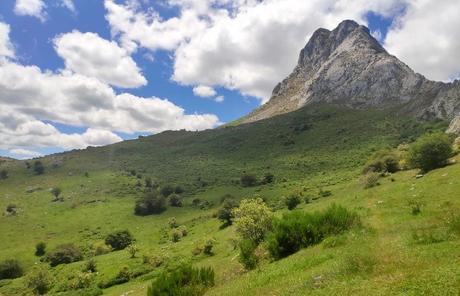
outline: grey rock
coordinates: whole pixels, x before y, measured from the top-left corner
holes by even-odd
[[[447,133],[456,134],[456,135],[460,135],[460,116],[456,116],[451,122],[448,129],[447,128]]]
[[[394,56],[390,55],[370,33],[368,28],[360,25],[353,21],[345,20],[334,30],[319,29],[314,33],[305,47],[300,53],[298,63],[292,73],[284,80],[276,86],[269,101],[243,119],[243,122],[251,122],[296,110],[313,102],[324,102],[338,104],[358,109],[373,108],[385,108],[399,106],[398,111],[411,116],[428,119],[437,118],[445,120],[450,120],[460,113],[460,80],[452,83],[434,82],[415,72]]]

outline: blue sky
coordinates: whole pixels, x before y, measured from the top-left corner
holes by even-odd
[[[11,134],[25,128],[20,126],[2,133],[8,134],[0,148],[0,155],[20,158],[52,153],[75,148],[83,148],[87,145],[100,145],[116,142],[118,137],[128,139],[169,128],[201,129],[214,127],[219,123],[232,121],[248,113],[268,99],[272,88],[291,71],[296,62],[298,53],[314,30],[320,27],[332,29],[344,18],[350,18],[367,25],[381,43],[403,54],[411,55],[390,43],[404,30],[404,19],[410,7],[402,1],[380,1],[381,5],[367,7],[359,3],[339,8],[334,1],[324,1],[317,11],[307,5],[289,0],[271,1],[267,3],[240,2],[228,0],[225,4],[215,4],[214,0],[192,1],[187,0],[73,1],[57,0],[51,1],[31,0],[37,4],[44,4],[40,9],[21,11],[17,3],[25,0],[1,0],[0,5],[0,23],[9,28],[8,40],[0,40],[14,50],[14,56],[7,57],[8,66],[15,66],[20,73],[35,65],[41,71],[37,79],[47,79],[47,75],[59,82],[62,76],[71,75],[76,80],[89,74],[68,63],[83,62],[83,56],[77,57],[57,52],[59,36],[79,37],[102,42],[115,48],[121,61],[134,61],[133,73],[144,77],[147,83],[123,88],[112,81],[101,80],[100,73],[87,77],[92,81],[102,81],[98,89],[108,89],[114,93],[109,100],[119,100],[113,96],[129,94],[134,96],[132,102],[140,106],[143,99],[158,98],[166,100],[175,115],[163,118],[157,122],[153,114],[143,114],[151,124],[137,123],[128,128],[112,123],[107,118],[89,119],[82,114],[67,120],[65,114],[46,114],[53,105],[46,110],[31,109],[17,104],[3,105],[13,112],[23,112],[20,123],[27,125],[27,120],[50,131],[46,134],[55,143],[34,142],[36,134],[22,135],[21,141],[13,142]],[[212,89],[212,95],[201,97],[192,91],[197,85]],[[43,97],[37,96],[38,104],[50,104],[47,89],[42,89]],[[284,13],[295,18],[296,13],[301,20],[280,22]],[[63,96],[56,104],[67,100],[66,92],[71,86],[65,90],[57,89],[56,93]],[[96,73],[99,63],[107,62],[95,58],[93,62]],[[150,109],[161,113],[161,101]],[[402,25],[396,30],[392,25],[396,17]],[[69,113],[69,118],[76,114],[68,105],[64,110]],[[12,90],[0,86],[0,97],[3,91],[11,95]],[[13,88],[19,97],[28,90]],[[270,8],[280,14],[270,19]],[[89,129],[98,129],[87,136],[82,136]],[[89,32],[97,34],[91,38],[82,35]],[[259,19],[264,13],[268,16],[264,23]],[[130,124],[133,117],[120,118]],[[96,112],[99,104],[87,108]],[[65,7],[65,3],[73,3],[73,8]],[[138,107],[136,115],[142,112],[142,107]],[[75,135],[71,140],[64,135]],[[72,51],[74,42],[67,47]],[[272,39],[276,34],[277,40],[274,44]],[[417,60],[410,65],[417,67]],[[218,96],[224,101],[216,102]],[[122,18],[129,13],[131,18]],[[104,78],[111,73],[102,73]],[[76,45],[84,49],[85,44]]]

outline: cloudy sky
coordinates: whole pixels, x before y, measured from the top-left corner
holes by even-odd
[[[268,100],[273,87],[293,70],[299,51],[318,27],[333,29],[342,19],[353,19],[369,27],[377,39],[393,54],[430,79],[447,81],[460,77],[460,2],[456,0],[124,0],[0,0],[0,155],[21,158],[28,158],[65,150],[103,145],[171,129],[199,130],[212,128],[240,117]]]

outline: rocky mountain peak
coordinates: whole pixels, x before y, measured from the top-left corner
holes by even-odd
[[[369,29],[351,20],[344,20],[333,31],[322,28],[315,31],[306,45],[300,52],[298,63],[294,70],[287,78],[277,85],[273,91],[271,99],[264,105],[246,117],[242,122],[250,122],[293,111],[313,102],[326,102],[344,105],[354,108],[387,108],[401,105],[401,111],[411,116],[430,118],[436,117],[450,120],[460,113],[460,88],[457,83],[446,83],[429,81],[421,75],[416,73],[406,65],[395,57],[389,54],[383,47],[370,33]]]

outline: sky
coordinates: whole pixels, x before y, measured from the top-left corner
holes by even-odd
[[[448,82],[460,76],[460,1],[453,0],[124,0],[0,0],[0,155],[22,159],[68,150],[104,145],[170,130],[200,130],[212,128],[239,118],[267,101],[274,86],[293,70],[299,53],[315,30],[321,28],[334,29],[343,19],[352,19],[368,27],[389,52],[429,79]]]

